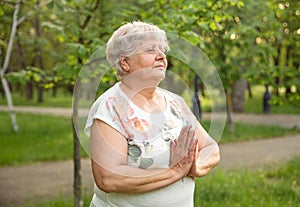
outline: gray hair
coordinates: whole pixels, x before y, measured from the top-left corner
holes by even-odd
[[[135,53],[141,43],[147,39],[154,39],[160,42],[161,46],[163,47],[164,51],[168,51],[169,47],[165,32],[161,29],[154,25],[139,21],[135,21],[131,23],[127,23],[115,31],[109,40],[106,47],[106,57],[109,63],[113,67],[115,67],[118,77],[121,77],[128,72],[124,71],[120,64],[120,55],[122,54],[126,56],[129,56]]]

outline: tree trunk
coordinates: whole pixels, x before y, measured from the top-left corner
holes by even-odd
[[[240,80],[235,82],[232,87],[232,97],[233,103],[232,101],[233,111],[236,112],[243,112],[243,108],[245,99],[245,91],[247,88],[247,81],[246,79],[242,79]]]
[[[228,126],[228,130],[231,134],[234,130],[234,126],[232,109],[232,100],[231,98],[232,96],[229,89],[227,89],[226,92],[226,106],[227,120]]]
[[[17,122],[16,116],[14,112],[13,105],[13,103],[10,90],[6,79],[3,77],[1,77],[1,80],[6,97],[7,101],[7,103],[9,111],[11,118],[12,125],[15,132],[18,132],[19,130],[19,128]]]
[[[26,68],[26,64],[24,58],[22,45],[20,40],[20,36],[19,35],[17,30],[16,35],[17,43],[16,41],[17,50],[19,54],[19,58],[18,58],[22,69],[25,69]],[[26,84],[25,89],[25,96],[27,100],[32,100],[33,98],[33,92],[32,83],[30,82]],[[23,89],[22,92],[24,91]]]
[[[253,97],[252,92],[251,86],[249,82],[250,81],[247,81],[247,85],[248,93],[250,99]]]
[[[8,44],[6,53],[3,65],[0,69],[0,72],[1,82],[3,86],[3,89],[5,93],[9,110],[12,123],[14,131],[16,132],[20,131],[19,130],[16,118],[13,107],[13,103],[10,90],[6,78],[5,80],[4,75],[8,67],[13,46],[14,38],[15,36],[18,23],[18,18],[17,18],[20,6],[20,2],[19,1],[16,3],[15,10],[13,15],[13,19],[11,31]]]
[[[289,66],[289,60],[292,55],[291,52],[292,54],[292,47],[291,45],[287,47],[286,55],[286,59],[285,63],[288,68]],[[285,98],[288,99],[290,94],[291,94],[292,90],[291,92],[291,86],[286,86],[285,94]],[[285,80],[285,82],[288,82],[290,78],[291,77],[287,77],[286,75]]]
[[[78,111],[80,94],[79,90],[81,83],[81,79],[79,76],[74,87],[73,96],[73,127],[74,149],[74,156],[73,154],[74,160],[74,207],[83,207],[82,194],[81,171],[80,149],[81,147],[78,132],[79,134],[78,127]],[[84,31],[84,30],[88,25],[92,16],[88,15],[85,19],[81,25],[79,15],[77,17],[78,22],[77,22],[80,26],[81,30]],[[99,6],[100,4],[100,0],[98,0],[90,7],[91,11],[95,11]],[[84,39],[83,34],[82,32],[79,37],[78,42],[82,44],[84,43]],[[82,59],[78,56],[78,63],[82,64],[83,63]]]
[[[82,197],[82,191],[81,170],[80,149],[80,142],[78,132],[79,134],[78,127],[78,116],[79,94],[79,90],[81,82],[80,78],[78,78],[75,85],[73,95],[73,112],[72,116],[73,120],[72,119],[73,135],[73,140],[74,147],[73,145],[74,152],[73,150],[74,168],[74,207],[81,207],[83,206]]]
[[[52,89],[52,97],[56,97],[57,95],[57,86],[56,83]]]
[[[41,48],[39,44],[36,41],[35,50],[36,56],[38,63],[40,69],[44,69],[44,65]],[[38,12],[38,13],[35,19],[35,25],[36,37],[38,40],[41,36],[40,20],[39,18],[40,12]],[[37,99],[38,103],[42,103],[43,101],[43,79],[41,79],[41,84],[40,82],[37,91],[37,95],[38,93]],[[36,4],[39,9],[38,11],[42,10],[40,8],[40,0],[37,0]]]
[[[25,88],[25,95],[27,100],[32,100],[33,98],[33,88],[32,77],[26,85]]]
[[[192,111],[196,117],[199,122],[201,120],[202,112],[201,108],[201,104],[198,93],[198,82],[199,78],[197,74],[196,73],[194,80],[194,95],[192,99]]]
[[[42,85],[39,85],[37,89],[37,101],[38,103],[42,103],[43,101],[43,90],[44,92],[43,87]]]
[[[3,85],[1,89],[0,87],[0,92],[2,99],[5,99],[5,93],[3,87]]]
[[[280,57],[282,49],[281,46],[282,48],[282,31],[280,31],[281,36],[280,36],[277,49],[277,57],[274,57],[274,62],[276,67],[277,66],[279,69],[280,61]],[[280,79],[277,75],[275,78],[275,87],[274,89],[276,96],[279,96],[279,89]]]
[[[205,88],[203,83],[202,80],[199,86],[200,92],[203,98],[205,97]]]

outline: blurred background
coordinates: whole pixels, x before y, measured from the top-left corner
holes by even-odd
[[[124,1],[106,0],[1,0],[0,5],[0,70],[1,82],[0,91],[0,206],[88,206],[92,193],[92,178],[89,170],[88,153],[80,146],[77,126],[79,98],[83,96],[91,101],[95,99],[92,93],[80,94],[74,87],[80,71],[94,52],[104,46],[114,30],[126,22],[141,20],[156,25],[168,32],[177,35],[201,50],[210,60],[218,72],[224,86],[227,117],[225,129],[219,143],[227,154],[236,151],[234,146],[245,149],[255,141],[265,150],[265,154],[254,156],[256,148],[251,150],[240,166],[228,162],[246,155],[246,150],[229,158],[224,154],[223,164],[205,178],[196,179],[195,206],[287,206],[300,207],[300,201],[300,123],[300,2],[296,0],[163,0],[128,0]],[[167,75],[165,84],[171,90],[183,96],[203,126],[208,128],[210,124],[209,118],[213,103],[200,77],[186,65],[172,57],[168,57],[169,65],[168,70],[178,76]],[[96,94],[99,95],[118,81],[113,70],[108,70],[102,78]],[[271,148],[273,142],[263,145],[259,142],[274,139],[277,147]],[[97,81],[99,73],[90,74],[89,82]],[[253,158],[263,162],[252,163]],[[286,144],[288,140],[293,140],[291,145]],[[287,150],[276,153],[276,150]],[[64,180],[61,186],[59,180]]]

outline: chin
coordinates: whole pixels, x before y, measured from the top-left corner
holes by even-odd
[[[152,77],[155,79],[159,80],[160,81],[164,79],[165,78],[166,70],[156,69],[154,69],[152,73]]]

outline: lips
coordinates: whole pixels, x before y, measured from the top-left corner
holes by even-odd
[[[153,68],[160,69],[164,69],[164,65],[158,65]]]

